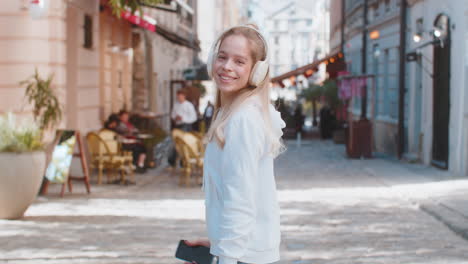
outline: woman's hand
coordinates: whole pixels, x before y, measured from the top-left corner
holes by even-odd
[[[198,246],[204,246],[209,248],[210,246],[210,241],[206,239],[199,239],[197,240],[184,240],[185,244],[186,244],[191,247]]]
[[[191,247],[198,246],[204,246],[209,248],[210,246],[211,245],[209,240],[205,239],[200,239],[196,240],[184,240],[184,243],[189,246]],[[185,262],[185,264],[198,264],[195,262]]]

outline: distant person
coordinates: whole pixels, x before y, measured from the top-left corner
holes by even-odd
[[[122,143],[122,149],[126,151],[131,151],[133,158],[133,162],[136,167],[136,172],[141,173],[146,172],[145,164],[147,151],[145,146],[141,142],[137,140],[137,135],[139,131],[129,120],[129,114],[126,110],[121,110],[118,115],[119,122],[115,130],[110,129],[117,132],[118,134],[127,139],[131,139],[135,141],[134,143]],[[111,115],[109,118],[107,126],[110,126],[112,129],[114,117]]]
[[[214,112],[214,107],[210,100],[209,102],[208,100],[208,104],[205,109],[203,117],[206,126],[205,129],[208,130],[211,124],[212,119]]]
[[[197,120],[197,113],[192,103],[186,99],[186,94],[184,90],[177,90],[177,101],[173,108],[171,115],[172,120],[175,128],[177,128],[186,131],[192,131],[193,125]]]
[[[198,116],[193,104],[186,99],[186,93],[184,89],[182,89],[177,91],[177,101],[173,109],[171,114],[171,118],[173,122],[173,128],[180,129],[187,132],[192,132],[194,123],[197,121]],[[168,162],[172,167],[176,166],[177,153],[174,147],[170,152],[168,156]]]
[[[116,114],[111,114],[105,122],[104,124],[104,128],[115,132],[118,134],[118,129],[117,129],[119,125],[120,121],[119,116]]]
[[[321,138],[324,139],[328,139],[332,137],[333,127],[333,120],[331,108],[329,106],[327,102],[324,102],[324,104],[319,113],[320,117],[320,123],[319,125]]]
[[[296,134],[298,134],[298,133],[302,135],[303,131],[304,120],[305,118],[302,112],[302,105],[300,104],[298,104],[295,110],[294,114],[295,128]]]

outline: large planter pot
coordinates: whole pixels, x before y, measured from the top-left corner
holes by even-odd
[[[46,156],[45,152],[38,151],[36,152],[14,153],[0,153],[0,219],[16,219],[21,218],[29,206],[34,200],[38,193],[43,177],[44,173]]]

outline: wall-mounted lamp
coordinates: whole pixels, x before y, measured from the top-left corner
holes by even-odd
[[[415,33],[413,36],[413,40],[415,43],[419,43],[422,39],[422,35],[421,37],[420,33],[418,34],[419,33]]]
[[[423,18],[418,18],[416,21],[415,27],[415,31],[413,35],[413,41],[416,43],[420,43],[423,38],[424,27],[423,24]]]
[[[448,16],[444,14],[439,14],[441,15],[438,15],[434,23],[434,27],[433,36],[438,39],[443,40],[447,39],[447,38],[449,35],[449,20]]]
[[[375,30],[369,33],[369,38],[373,40],[378,39],[380,36],[380,34],[378,30]]]

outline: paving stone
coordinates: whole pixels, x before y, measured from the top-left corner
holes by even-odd
[[[468,263],[468,243],[431,215],[420,209],[419,204],[431,204],[435,201],[445,201],[450,193],[462,194],[467,189],[464,182],[447,181],[447,175],[421,166],[411,166],[386,159],[350,160],[345,157],[344,145],[336,145],[329,141],[304,141],[299,148],[294,141],[288,142],[288,150],[276,161],[276,174],[281,213],[282,244],[281,249],[282,263],[304,264],[333,263],[339,264],[356,263],[389,264],[393,263],[458,264]],[[80,184],[76,182],[73,194],[67,194],[62,199],[57,195],[61,186],[51,186],[47,196],[39,198],[28,210],[24,218],[16,221],[0,220],[0,263],[40,264],[44,263],[71,264],[183,263],[173,257],[179,239],[187,239],[205,236],[203,195],[199,186],[179,187],[177,173],[161,169],[137,176],[137,184],[133,186],[107,185],[93,186],[91,195],[86,194]]]

